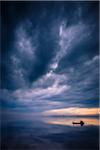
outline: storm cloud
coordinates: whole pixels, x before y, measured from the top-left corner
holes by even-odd
[[[1,57],[1,100],[3,109],[18,111],[29,111],[42,112],[58,108],[79,107],[86,107],[84,108],[93,107],[93,108],[98,107],[99,99],[99,58],[99,22],[98,24],[99,16],[99,7],[98,2],[57,2],[51,2],[2,2],[1,4],[2,8],[1,13]]]

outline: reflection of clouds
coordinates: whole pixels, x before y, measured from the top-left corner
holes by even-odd
[[[23,120],[18,120],[18,122],[11,122],[7,128],[3,132],[7,140],[3,140],[2,142],[10,148],[8,149],[17,149],[15,148],[21,149],[25,149],[27,146],[27,149],[32,150],[65,150],[75,149],[79,149],[79,143],[80,145],[80,150],[85,144],[85,147],[90,148],[91,148],[91,142],[94,143],[95,140],[98,141],[97,131],[97,127],[95,126],[88,126],[80,127],[76,128],[76,126],[72,126],[65,124],[64,123],[68,121],[68,119],[63,119],[61,118],[57,119],[56,117],[55,121],[52,117],[49,121],[50,118],[44,122],[36,121],[34,117],[34,120],[32,121]],[[11,127],[13,132],[10,132],[11,130],[10,131]],[[72,149],[71,145],[74,145]],[[92,144],[92,146],[95,145],[95,144]],[[63,124],[61,124],[62,121]],[[88,124],[91,125],[91,124],[92,123]],[[86,121],[88,120],[83,120]],[[66,144],[66,148],[65,146]]]
[[[94,118],[80,118],[82,117],[77,118],[73,117],[75,118],[70,117],[72,118],[64,118],[58,117],[54,118],[56,117],[52,118],[54,117],[48,117],[50,118],[45,118],[45,122],[49,124],[60,125],[67,125],[65,126],[69,125],[67,126],[73,126],[72,122],[75,121],[76,122],[80,122],[81,119],[85,124],[86,126],[89,125],[94,125],[98,126],[99,124],[99,120]]]

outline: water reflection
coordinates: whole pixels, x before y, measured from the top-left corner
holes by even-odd
[[[32,150],[81,150],[85,149],[88,150],[92,149],[94,150],[98,150],[98,145],[99,145],[98,141],[99,137],[98,119],[94,118],[75,118],[53,117],[47,117],[49,118],[43,117],[45,118],[41,118],[41,120],[27,118],[23,120],[13,120],[0,125],[2,125],[1,135],[2,139],[2,143],[1,148],[7,150],[21,150],[25,149]],[[78,121],[82,120],[85,122],[85,126],[81,127],[80,125],[77,127],[72,124],[73,121],[80,122]]]
[[[71,122],[80,122],[82,120],[85,124],[85,126],[92,125],[98,126],[99,124],[98,118],[83,118],[85,117],[81,118],[77,118],[73,117],[74,118],[70,117],[72,118],[66,117],[68,118],[62,117],[55,117],[57,118],[53,117],[47,117],[49,118],[45,118],[45,122],[49,124],[62,125],[66,125],[64,126],[68,125],[69,126],[73,126],[73,123]],[[76,124],[79,125],[80,127],[80,124]]]

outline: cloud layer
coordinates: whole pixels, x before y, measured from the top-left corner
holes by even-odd
[[[79,107],[98,107],[99,99],[98,83],[99,77],[99,53],[98,30],[99,26],[98,21],[98,2],[84,2],[84,5],[80,2],[48,2],[33,2],[21,4],[23,7],[23,11],[18,4],[11,2],[9,9],[7,6],[9,5],[7,2],[3,3],[2,16],[2,55],[1,66],[2,70],[1,79],[1,90],[2,94],[1,98],[2,102],[2,109],[12,109],[15,111],[20,111],[24,110],[29,111],[42,112],[53,109],[58,108]],[[7,21],[4,12],[4,7],[6,7],[6,14],[8,19]],[[6,37],[5,29],[8,32]]]

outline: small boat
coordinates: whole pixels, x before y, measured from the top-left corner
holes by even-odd
[[[78,124],[80,124],[82,127],[84,124],[84,122],[82,121],[78,122],[72,122],[73,125]]]

